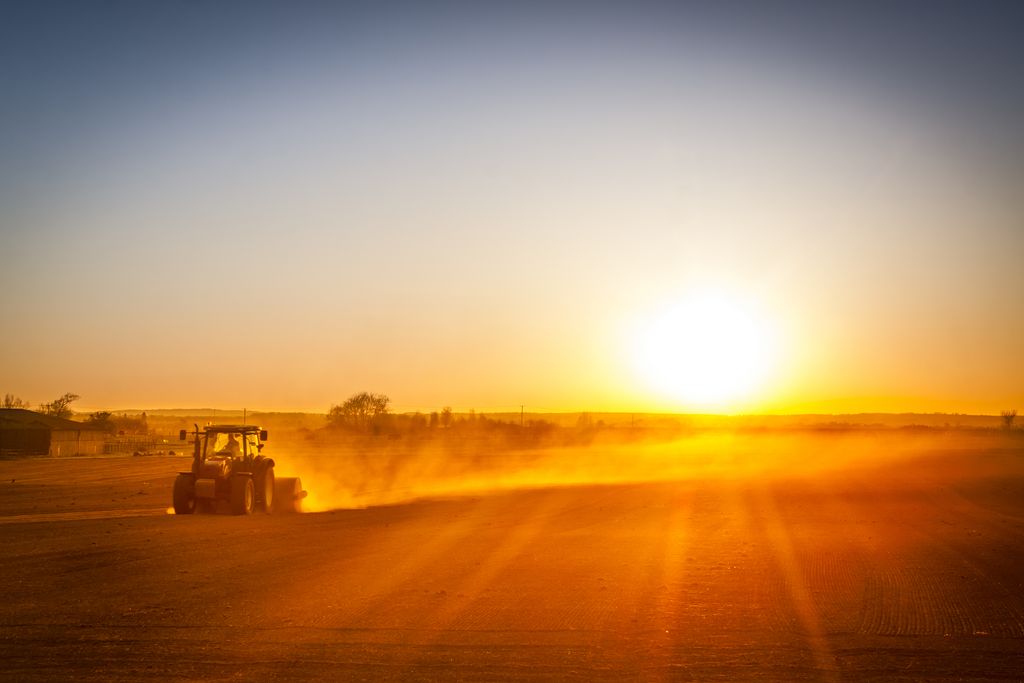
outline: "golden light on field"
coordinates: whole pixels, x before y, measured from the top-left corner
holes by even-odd
[[[635,363],[639,372],[652,388],[667,398],[683,402],[692,407],[721,409],[761,388],[775,362],[778,353],[776,333],[772,326],[739,301],[719,293],[703,292],[688,297],[658,315],[639,331],[635,348]]]

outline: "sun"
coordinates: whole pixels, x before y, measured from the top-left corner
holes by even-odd
[[[684,402],[688,407],[721,408],[747,397],[761,385],[769,371],[775,356],[775,336],[769,326],[749,309],[733,299],[718,293],[703,293],[681,300],[641,329],[635,347],[635,361],[641,375],[660,393],[671,399]]]

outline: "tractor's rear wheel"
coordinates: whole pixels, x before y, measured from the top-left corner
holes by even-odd
[[[269,514],[274,511],[275,478],[273,465],[266,467],[258,478],[256,489],[259,495],[257,497],[257,508]]]
[[[251,477],[247,476],[233,476],[230,481],[230,500],[232,513],[236,515],[247,515],[252,513],[254,505],[255,494],[253,481]]]
[[[305,493],[302,489],[300,478],[290,478],[280,478],[276,480],[275,489],[274,508],[275,512],[290,513],[301,511],[301,501]]]
[[[196,508],[195,487],[194,477],[189,474],[178,474],[175,480],[173,491],[173,506],[175,513],[179,515],[188,514],[193,514]]]

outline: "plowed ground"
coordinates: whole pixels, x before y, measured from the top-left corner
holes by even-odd
[[[7,680],[206,680],[464,679],[817,680],[1019,680],[1024,677],[1024,450],[1006,448],[941,452],[879,467],[800,477],[757,480],[720,477],[673,482],[541,488],[372,508],[287,516],[167,516],[173,472],[188,466],[187,459],[31,459],[0,462],[0,587],[0,678]]]

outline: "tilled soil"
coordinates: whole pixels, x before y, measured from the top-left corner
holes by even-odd
[[[285,516],[166,515],[174,472],[189,465],[181,458],[28,459],[0,462],[0,586],[0,678],[19,681],[92,680],[577,679],[706,680],[1021,680],[1024,667],[1024,451],[1007,450],[936,453],[918,461],[799,478],[760,480],[721,477],[675,482],[541,488],[371,508]]]

